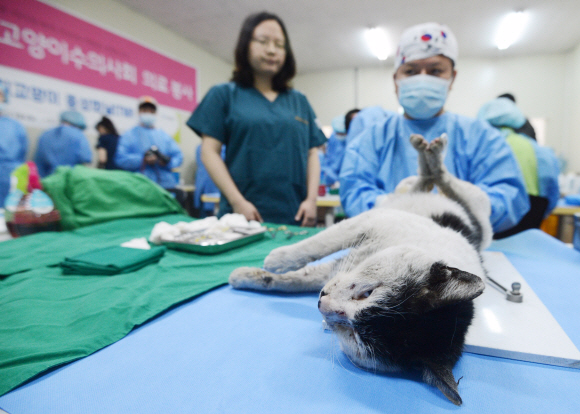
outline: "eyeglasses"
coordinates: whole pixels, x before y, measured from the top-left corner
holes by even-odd
[[[273,43],[275,48],[281,50],[285,50],[285,43],[279,40],[275,40],[266,38],[252,38],[251,40],[256,42],[262,46],[263,48],[267,47],[272,43]]]

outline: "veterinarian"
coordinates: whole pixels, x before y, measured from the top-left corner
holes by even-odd
[[[394,83],[399,102],[404,109],[404,115],[384,110],[384,119],[368,125],[348,144],[340,175],[340,195],[342,204],[348,216],[354,216],[372,208],[380,197],[392,192],[402,179],[417,174],[417,153],[409,142],[410,135],[414,133],[423,135],[428,142],[446,132],[449,141],[445,164],[450,173],[463,180],[476,184],[488,194],[492,209],[490,217],[495,233],[515,226],[529,209],[529,202],[520,170],[510,148],[499,131],[482,121],[444,111],[444,105],[457,73],[454,66],[458,56],[458,47],[455,37],[448,27],[435,23],[426,23],[411,27],[402,34],[395,60]],[[364,110],[355,120],[364,119]]]
[[[28,139],[26,131],[20,122],[7,116],[6,111],[8,103],[8,89],[5,84],[0,83],[0,208],[4,208],[4,201],[10,189],[10,175],[13,169],[25,162],[28,146]]]
[[[140,99],[138,107],[139,119],[139,124],[122,135],[119,139],[115,159],[116,165],[122,169],[134,172],[139,172],[166,189],[174,189],[178,182],[171,169],[181,166],[183,159],[183,155],[175,140],[162,130],[155,127],[156,121],[157,102],[153,97],[145,96]]]
[[[315,115],[305,96],[290,87],[289,83],[296,71],[294,58],[283,22],[275,15],[264,12],[249,16],[243,24],[235,52],[235,67],[231,82],[215,86],[208,92],[187,123],[202,139],[202,159],[212,179],[221,191],[219,215],[233,212],[243,214],[247,219],[308,226],[316,225],[316,201],[320,176],[320,165],[317,147],[325,143],[326,138],[318,126]],[[226,145],[225,163],[220,157],[221,145]]]
[[[61,125],[55,128],[45,131],[39,138],[36,152],[34,160],[36,164],[41,177],[45,177],[53,173],[58,166],[73,166],[79,164],[89,164],[92,160],[92,152],[87,139],[82,131],[86,128],[86,123],[82,114],[75,111],[66,111],[61,113],[60,117]]]
[[[484,104],[478,113],[478,118],[486,121],[498,129],[505,137],[517,160],[523,175],[526,189],[530,199],[531,209],[516,226],[506,231],[495,235],[496,238],[505,237],[530,228],[539,228],[541,222],[545,215],[554,209],[558,201],[560,195],[558,182],[559,168],[557,157],[549,147],[540,147],[536,141],[526,134],[516,132],[526,125],[526,117],[512,100],[506,97],[500,97]]]

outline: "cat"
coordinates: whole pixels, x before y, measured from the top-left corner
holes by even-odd
[[[454,404],[461,406],[462,402],[452,370],[462,353],[466,333],[474,315],[473,299],[483,292],[486,273],[479,253],[491,243],[492,231],[489,219],[491,208],[489,198],[481,189],[450,174],[443,163],[447,139],[445,134],[429,143],[421,135],[412,134],[409,141],[418,152],[418,176],[409,177],[399,183],[394,193],[379,197],[376,207],[351,219],[344,220],[311,237],[292,245],[275,249],[265,258],[264,269],[243,267],[233,271],[229,279],[230,285],[237,289],[273,290],[289,292],[319,291],[318,308],[329,328],[337,335],[343,351],[356,366],[373,371],[420,370],[424,381],[437,387]],[[348,247],[351,251],[340,259],[309,266],[305,265]],[[439,194],[431,192],[435,185]]]

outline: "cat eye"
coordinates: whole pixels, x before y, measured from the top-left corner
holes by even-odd
[[[363,300],[366,299],[371,295],[374,290],[374,288],[365,291],[361,293],[353,299],[359,300]]]

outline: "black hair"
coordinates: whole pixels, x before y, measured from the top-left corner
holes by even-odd
[[[139,111],[143,109],[148,108],[154,110],[156,113],[157,107],[152,103],[148,102],[144,102],[139,105],[138,108]]]
[[[513,94],[509,93],[505,93],[503,94],[498,96],[498,98],[507,98],[514,102],[515,104],[516,100]]]
[[[284,63],[280,71],[272,78],[272,88],[278,92],[282,92],[287,90],[291,87],[289,83],[296,73],[296,64],[292,50],[290,45],[290,41],[284,23],[277,15],[266,12],[261,12],[248,16],[245,20],[242,25],[235,50],[235,68],[233,72],[231,80],[244,87],[252,87],[254,84],[254,74],[248,58],[249,46],[255,28],[264,21],[269,20],[275,20],[280,26],[283,32],[285,39],[285,49],[286,55]]]
[[[348,133],[349,128],[350,124],[357,113],[361,111],[359,110],[361,109],[356,108],[349,110],[345,115],[345,121],[344,119],[345,128],[345,132]]]
[[[106,128],[105,129],[109,132],[107,133],[111,134],[118,136],[119,135],[114,125],[110,119],[105,116],[103,116],[101,120],[95,125],[96,130],[100,127]]]

